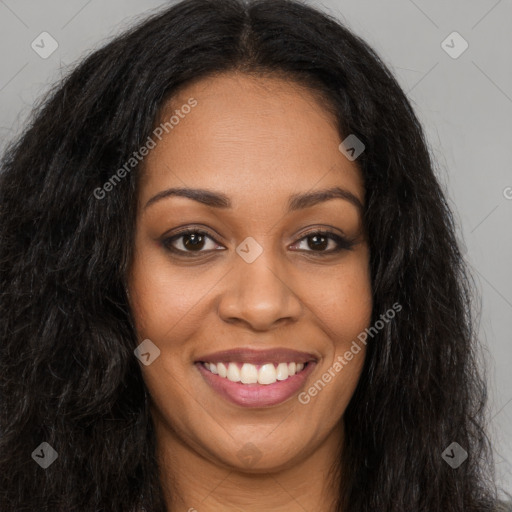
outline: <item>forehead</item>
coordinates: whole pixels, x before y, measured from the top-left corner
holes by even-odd
[[[275,77],[258,77],[234,73],[228,73],[200,79],[182,88],[162,109],[158,124],[168,122],[173,116],[173,123],[167,125],[162,138],[144,160],[141,193],[144,199],[166,188],[179,186],[210,187],[233,197],[244,197],[283,190],[303,191],[313,188],[340,185],[350,189],[363,203],[364,195],[362,177],[356,163],[348,160],[338,149],[341,140],[336,119],[322,100],[321,95],[294,82]],[[182,108],[194,102],[194,108]]]

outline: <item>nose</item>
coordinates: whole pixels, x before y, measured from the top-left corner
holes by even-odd
[[[271,251],[264,251],[253,263],[248,263],[237,255],[234,262],[235,267],[227,278],[228,284],[221,297],[219,304],[218,313],[222,320],[228,323],[240,323],[248,325],[253,331],[263,331],[271,329],[286,322],[292,323],[297,321],[303,310],[302,304],[294,289],[297,285],[286,271],[284,264],[278,265],[277,259],[272,256]]]

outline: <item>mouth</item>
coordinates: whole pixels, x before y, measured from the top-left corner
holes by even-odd
[[[266,407],[280,404],[288,400],[300,390],[317,363],[317,357],[311,354],[284,349],[278,349],[263,351],[240,349],[239,350],[219,352],[201,357],[195,364],[206,383],[215,391],[229,401],[243,407]]]

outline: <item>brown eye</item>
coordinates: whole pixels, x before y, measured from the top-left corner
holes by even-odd
[[[193,234],[183,235],[183,244],[187,249],[192,250],[200,250],[204,247],[205,239],[204,235],[196,233],[191,233]]]
[[[330,231],[318,231],[308,234],[299,240],[296,249],[301,251],[310,252],[314,252],[321,256],[337,253],[343,250],[350,250],[355,244],[355,242],[340,236]],[[300,247],[306,240],[307,248]],[[331,244],[331,248],[327,250],[330,242]]]
[[[168,250],[175,253],[182,253],[180,254],[207,252],[218,249],[219,246],[215,243],[215,241],[207,232],[195,229],[197,230],[187,230],[162,240],[162,245]],[[209,240],[211,244],[207,244]]]
[[[307,237],[309,249],[310,248],[314,250],[324,250],[328,247],[329,240],[326,236],[315,234],[316,235],[311,235]]]

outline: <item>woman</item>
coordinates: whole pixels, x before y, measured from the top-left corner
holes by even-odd
[[[437,181],[421,127],[403,91],[375,53],[336,20],[294,1],[185,0],[135,27],[85,59],[37,110],[32,124],[4,156],[0,178],[1,366],[0,511],[115,511],[312,510],[323,511],[497,511],[490,446],[484,430],[485,384],[477,367],[471,313],[471,289],[454,234],[453,218]]]

